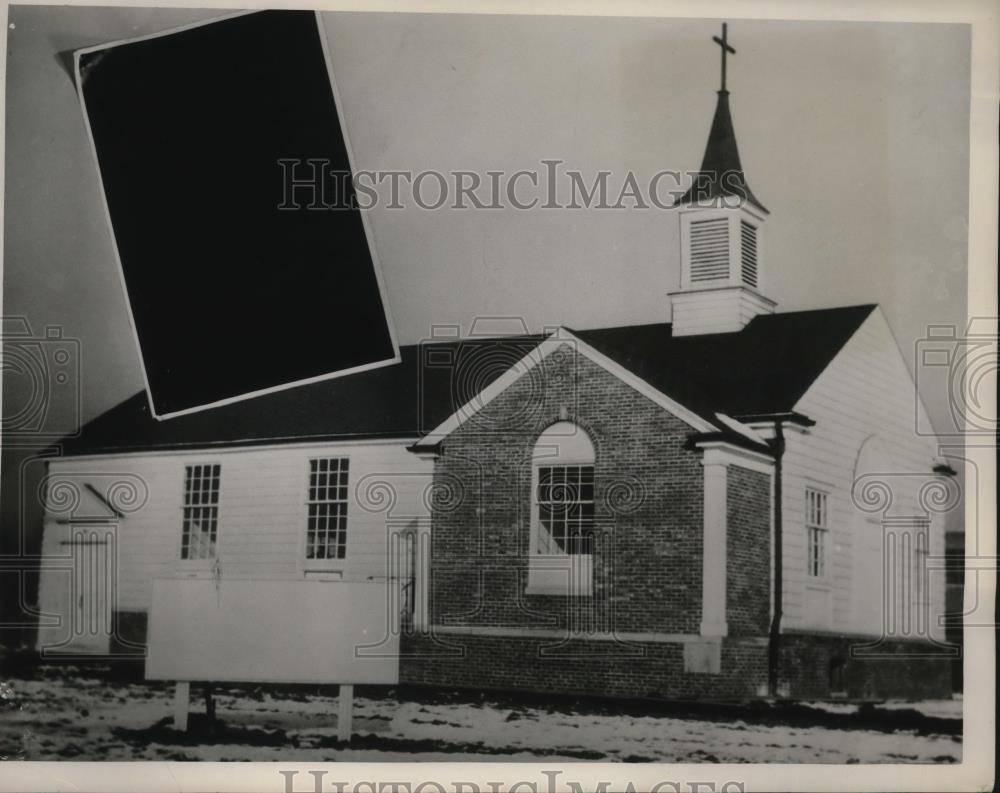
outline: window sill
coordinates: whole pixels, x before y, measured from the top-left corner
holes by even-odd
[[[529,595],[545,595],[567,597],[592,597],[593,558],[588,554],[537,554],[529,557],[528,576],[525,593]]]
[[[191,578],[209,578],[215,576],[215,564],[214,560],[182,560],[176,563],[175,572],[178,577]]]
[[[348,563],[347,557],[308,558],[300,554],[298,562],[300,569],[307,570],[319,569],[323,570],[332,569],[342,569],[346,567]]]
[[[303,578],[310,580],[343,580],[344,576],[344,572],[341,566],[333,567],[309,566],[302,569]]]
[[[585,590],[579,589],[575,591],[568,591],[568,586],[551,585],[553,586],[539,585],[529,585],[525,589],[525,595],[536,596],[579,597],[592,597],[593,593],[589,588]]]

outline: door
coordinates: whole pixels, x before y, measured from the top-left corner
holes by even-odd
[[[45,653],[72,654],[106,654],[110,651],[116,570],[114,562],[115,540],[115,524],[69,525],[64,539],[59,543],[62,547],[58,565],[49,565],[49,581],[59,581],[56,611],[59,627],[46,631],[46,641],[39,647]]]

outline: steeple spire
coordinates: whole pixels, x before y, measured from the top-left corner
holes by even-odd
[[[764,212],[768,211],[754,195],[748,185],[741,164],[728,102],[729,93],[726,87],[727,63],[727,54],[736,54],[736,50],[728,43],[727,23],[722,23],[722,37],[713,36],[713,41],[719,45],[721,50],[721,88],[718,92],[717,105],[701,167],[687,191],[677,203],[682,204],[703,202],[725,197],[734,197],[749,202]]]

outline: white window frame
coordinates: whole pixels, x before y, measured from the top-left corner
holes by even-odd
[[[804,524],[806,532],[806,573],[811,582],[824,582],[829,580],[830,544],[830,525],[829,516],[830,504],[829,491],[812,485],[806,485],[804,493]]]
[[[219,560],[221,499],[221,463],[216,461],[198,461],[184,464],[182,480],[181,501],[181,534],[177,558],[184,567],[203,567],[210,566]],[[192,547],[190,540],[185,545],[185,539],[195,535],[188,532],[189,521],[194,521],[193,515],[188,512],[193,510],[214,509],[212,531],[211,535],[214,541],[211,547],[211,555],[199,556],[185,556],[185,551]],[[212,490],[193,490],[189,488],[189,480],[193,471],[199,469],[203,473],[206,468],[213,469],[212,473],[207,477],[210,482],[216,479],[218,483],[214,487],[214,501],[203,501],[202,496],[211,494]],[[197,479],[201,481],[207,478],[201,473]]]
[[[306,471],[305,516],[305,537],[302,551],[305,570],[342,566],[346,562],[349,533],[350,499],[350,457],[345,455],[309,456]],[[319,520],[325,518],[328,522],[333,516],[328,513],[331,505],[339,505],[342,513],[335,517],[343,525],[333,530],[334,534],[343,534],[342,540],[334,543],[343,551],[337,556],[310,557],[310,553],[314,519]],[[328,539],[324,546],[329,548],[330,526],[326,524],[324,536]],[[314,475],[324,474],[328,477],[322,484],[318,478],[314,481]],[[331,485],[329,479],[330,474],[335,474],[338,480],[335,485]],[[329,466],[335,462],[337,466],[336,471],[331,471]],[[321,507],[326,508],[328,514],[322,515]],[[334,498],[330,497],[330,488],[334,489]],[[321,464],[326,464],[327,470],[321,470]],[[317,515],[312,513],[315,506]]]
[[[592,596],[593,558],[593,546],[590,553],[571,553],[542,546],[541,535],[548,532],[542,525],[539,499],[540,471],[547,468],[592,468],[596,479],[594,448],[586,431],[580,426],[568,421],[560,421],[547,428],[536,441],[532,462],[530,528],[528,570],[526,593],[568,596]],[[596,514],[596,492],[592,497]],[[592,486],[596,491],[596,480]]]

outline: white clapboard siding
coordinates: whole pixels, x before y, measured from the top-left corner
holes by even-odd
[[[671,293],[673,336],[679,336],[709,333],[738,331],[757,315],[773,312],[773,305],[752,291],[738,286],[727,286],[684,292]]]
[[[807,433],[788,432],[784,465],[783,522],[784,553],[783,608],[785,629],[812,629],[873,635],[881,628],[882,590],[882,559],[872,559],[873,549],[881,549],[881,528],[879,515],[866,515],[853,504],[852,493],[859,453],[866,440],[877,436],[888,460],[888,472],[895,500],[892,512],[899,515],[924,515],[917,501],[917,489],[930,479],[936,448],[935,439],[917,434],[916,412],[922,410],[912,376],[881,310],[876,308],[794,408],[817,422]],[[805,529],[805,488],[812,486],[829,492],[827,579],[821,583],[807,574],[807,533]],[[939,515],[931,522],[930,557],[944,553],[944,522]],[[931,614],[942,612],[944,599],[943,576],[931,574]],[[866,531],[880,532],[877,542]],[[912,472],[922,476],[891,476]]]
[[[107,473],[122,473],[141,479],[149,493],[144,506],[116,522],[118,571],[114,607],[118,610],[148,610],[154,578],[212,574],[210,562],[180,560],[185,465],[220,463],[221,469],[216,555],[224,578],[300,579],[315,571],[332,572],[347,580],[385,579],[390,559],[387,537],[417,523],[423,531],[429,530],[428,491],[432,484],[433,464],[406,451],[406,441],[341,444],[337,443],[173,452],[157,452],[57,459],[50,462],[50,478],[64,477],[83,486],[84,482],[108,483]],[[346,554],[343,560],[306,561],[305,556],[309,460],[322,457],[349,458],[349,493]],[[45,522],[44,554],[59,554],[59,534],[66,528],[48,516]],[[42,602],[55,601],[46,588],[59,588],[58,580],[43,575],[40,586]]]

